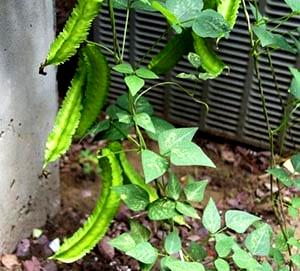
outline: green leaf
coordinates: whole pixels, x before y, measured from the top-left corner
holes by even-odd
[[[132,127],[132,125],[118,122],[112,122],[111,125],[110,129],[105,132],[104,137],[106,139],[108,139],[112,141],[122,140],[126,138],[129,133],[129,132]]]
[[[256,19],[256,23],[260,23],[259,24],[264,26],[264,27],[266,26],[264,18],[261,14],[260,12],[253,4],[249,3],[250,4],[250,8],[255,19]]]
[[[116,101],[116,105],[125,110],[129,113],[130,111],[129,105],[128,101],[129,97],[128,93],[124,93],[126,94],[123,94],[119,96],[118,97]]]
[[[291,158],[291,162],[293,166],[295,172],[300,172],[300,154],[295,154],[297,155],[293,155]],[[299,87],[298,91],[300,88],[300,71],[298,75],[299,76],[298,78],[299,82],[298,89]],[[300,91],[299,93],[299,100],[300,98]]]
[[[155,128],[153,124],[150,116],[146,113],[139,113],[134,116],[134,120],[137,125],[141,127],[147,131],[154,133],[155,133]]]
[[[204,267],[201,263],[193,262],[187,262],[181,261],[171,257],[165,257],[164,264],[167,267],[172,271],[205,271]]]
[[[173,13],[181,24],[185,27],[189,27],[193,25],[193,21],[198,15],[201,11],[203,7],[203,1],[201,0],[166,0],[166,5],[167,9]]]
[[[186,216],[191,217],[196,219],[200,219],[200,218],[196,210],[190,205],[186,203],[178,202],[176,202],[176,210],[180,213]]]
[[[194,32],[199,36],[205,38],[217,38],[224,37],[228,38],[229,36],[230,31],[230,27],[222,15],[215,11],[211,9],[207,9],[207,10],[202,11],[195,21],[194,20],[193,25],[192,27]]]
[[[149,229],[139,223],[135,220],[131,220],[129,221],[130,225],[130,235],[134,240],[136,244],[142,243],[148,241],[150,237],[151,233]]]
[[[168,162],[162,157],[154,152],[153,152],[149,150],[142,150],[141,154],[142,164],[143,169],[146,182],[147,183],[148,183],[161,176],[165,173],[168,168]]]
[[[300,267],[300,255],[299,254],[291,256],[291,260],[294,264],[295,265],[298,267]]]
[[[189,177],[188,179],[188,183],[184,189],[184,192],[186,196],[187,200],[191,201],[200,202],[202,201],[204,197],[204,193],[208,182],[207,180],[199,181],[200,182],[195,182],[193,178]]]
[[[179,143],[172,147],[170,157],[171,163],[177,166],[205,166],[214,168],[215,166],[213,162],[211,160],[203,151],[198,145],[192,142],[181,142],[183,143]]]
[[[159,220],[170,219],[177,215],[175,202],[172,201],[167,199],[160,199],[150,204],[149,208],[148,217],[152,220]]]
[[[113,67],[112,69],[120,73],[128,74],[132,74],[134,71],[132,67],[129,63],[121,63],[123,64],[119,64]]]
[[[219,214],[218,210],[212,198],[210,198],[208,203],[204,210],[202,218],[202,223],[205,228],[211,233],[216,233],[221,227],[221,218]]]
[[[159,77],[152,71],[146,68],[140,68],[135,71],[135,72],[137,76],[145,79],[158,79]]]
[[[122,111],[124,112],[120,112],[116,113],[116,114],[118,118],[119,122],[123,123],[128,124],[132,123],[132,119],[131,115],[126,112],[127,111]]]
[[[198,54],[190,52],[188,55],[188,60],[193,67],[197,69],[201,66],[201,59]]]
[[[230,267],[227,261],[226,261],[223,259],[219,258],[215,260],[214,263],[215,266],[218,271],[230,271]]]
[[[292,53],[295,53],[295,49],[289,45],[289,44],[285,38],[282,35],[278,34],[274,34],[266,29],[265,26],[253,26],[252,28],[254,32],[260,41],[263,48],[264,47],[270,47],[276,49],[280,49],[285,50]]]
[[[268,256],[270,251],[271,246],[270,241],[270,235],[269,226],[265,225],[263,225],[252,232],[248,235],[245,241],[245,245],[247,249],[251,252],[252,255],[259,256]]]
[[[195,243],[197,242],[192,241],[189,246],[188,251],[189,255],[191,256],[194,261],[199,261],[201,262],[207,255],[207,254],[203,246],[199,244]]]
[[[140,78],[135,75],[128,75],[130,76],[126,76],[125,79],[124,78],[126,84],[129,89],[130,92],[132,96],[135,96],[143,87],[145,83],[145,81],[144,80]]]
[[[181,188],[179,180],[175,174],[174,173],[170,173],[170,177],[168,183],[166,187],[166,193],[168,197],[174,199],[174,200],[178,200],[180,196],[181,190]]]
[[[132,249],[126,252],[126,255],[130,256],[143,263],[147,264],[151,264],[155,262],[158,256],[157,251],[149,242],[144,242],[139,244],[138,244]]]
[[[271,265],[267,262],[265,262],[267,261],[263,262],[260,269],[258,270],[263,271],[273,271],[273,269]]]
[[[132,184],[127,184],[129,185],[117,186],[119,187],[114,187],[114,191],[120,195],[121,199],[125,202],[129,209],[133,210],[134,211],[139,211],[143,210],[148,206],[149,202],[149,197],[147,192],[143,189],[136,185]]]
[[[109,241],[109,243],[110,245],[119,250],[123,252],[126,252],[132,249],[136,246],[136,242],[135,241],[132,237],[131,234],[127,233],[124,233]]]
[[[291,245],[292,246],[296,247],[296,248],[300,249],[300,240],[298,240],[294,237],[291,237],[289,238],[287,243]]]
[[[283,255],[279,249],[275,248],[271,248],[270,255],[277,265],[277,266],[281,266],[285,264],[285,260]]]
[[[107,120],[103,120],[97,123],[95,126],[90,129],[89,134],[93,137],[97,135],[97,134],[102,132],[108,129],[109,129],[110,125],[110,121],[106,119]]]
[[[293,12],[300,12],[300,4],[299,0],[284,0],[288,6],[292,9]]]
[[[166,6],[159,2],[161,1],[152,0],[154,1],[151,1],[151,5],[153,9],[159,11],[168,21],[171,25],[175,25],[179,23],[178,19],[176,17],[173,13],[169,11],[169,9],[165,7]]]
[[[286,239],[283,233],[280,233],[276,236],[275,241],[275,248],[276,248],[283,252],[288,250]],[[289,229],[286,231],[286,235],[288,239],[292,237],[294,237],[294,233],[295,233],[293,229]]]
[[[297,218],[299,214],[297,209],[292,206],[289,206],[288,209],[288,214],[294,219],[296,219]]]
[[[160,153],[163,155],[166,155],[171,152],[172,148],[176,145],[183,142],[187,142],[191,141],[193,137],[198,129],[198,128],[194,127],[192,128],[181,128],[171,129],[161,133],[159,136],[158,140],[160,149]]]
[[[117,9],[126,9],[127,7],[127,0],[113,0],[113,7]]]
[[[294,197],[293,199],[292,197],[291,204],[294,208],[300,208],[300,197]]]
[[[131,8],[139,11],[140,9],[140,11],[149,12],[155,12],[155,11],[151,6],[151,4],[147,4],[140,1],[141,0],[137,0],[135,1],[131,4]]]
[[[216,237],[216,242],[215,247],[216,251],[220,257],[224,258],[228,256],[234,244],[234,240],[233,237],[227,235],[222,233],[218,234],[216,234],[215,239]]]
[[[185,226],[188,228],[190,228],[190,227],[185,220],[184,216],[177,214],[176,216],[172,218],[174,222],[178,224],[178,225]]]
[[[153,113],[153,108],[149,101],[148,100],[148,99],[142,96],[143,97],[140,97],[138,101],[136,103],[136,113],[146,113],[151,116]]]
[[[300,99],[300,71],[298,69],[291,67],[288,68],[293,76],[289,90],[289,91],[296,99]],[[297,158],[293,161],[296,161],[296,164],[300,167],[299,156],[300,155],[296,155]],[[299,167],[298,170],[300,170],[300,169]]]
[[[238,233],[244,233],[248,228],[250,226],[254,223],[260,220],[261,218],[258,217],[243,211],[235,210],[230,210],[225,213],[225,222],[227,227],[237,232]]]
[[[195,74],[180,73],[175,76],[178,78],[185,79],[194,80],[192,81],[197,81],[199,79],[197,75]]]
[[[283,184],[288,187],[291,187],[293,185],[293,181],[289,176],[287,172],[282,168],[271,168],[267,170],[267,172],[276,178]]]
[[[146,98],[142,96],[136,102],[136,113],[147,113],[148,115],[152,115],[153,113],[153,109],[147,98]],[[128,101],[129,97],[127,93],[118,97],[116,103],[119,107],[125,110],[129,113],[130,113],[129,105]]]
[[[142,263],[138,264],[140,265],[140,271],[149,271],[153,270],[153,268],[155,264],[156,263],[151,264],[147,264]],[[136,1],[135,3],[137,3]]]
[[[151,118],[153,125],[155,129],[155,133],[152,133],[148,131],[146,131],[148,136],[153,140],[157,141],[158,140],[158,136],[163,132],[174,128],[174,126],[168,122],[162,119],[155,116],[152,116]]]
[[[239,268],[250,270],[257,270],[260,266],[258,262],[246,252],[243,250],[239,249],[235,251],[232,257],[233,260]]]
[[[165,240],[164,247],[167,253],[171,255],[171,254],[178,253],[181,249],[181,240],[179,236],[179,234],[177,230],[174,230],[174,231],[168,234]]]
[[[113,104],[113,105],[108,106],[106,110],[106,114],[108,115],[111,120],[117,120],[118,118],[118,114],[117,116],[118,112],[120,114],[125,114],[128,112],[121,109],[121,108]]]

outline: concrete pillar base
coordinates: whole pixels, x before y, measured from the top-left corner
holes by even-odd
[[[48,134],[52,126],[57,107],[56,79],[54,69],[47,69],[48,75],[44,77],[38,74],[39,65],[44,59],[50,44],[54,37],[54,12],[52,0],[0,0],[0,98],[1,102],[0,111],[0,253],[13,251],[17,241],[29,235],[34,227],[41,227],[45,222],[47,217],[55,214],[59,207],[59,189],[58,166],[54,165],[51,169],[51,175],[47,178],[41,175],[44,146]]]

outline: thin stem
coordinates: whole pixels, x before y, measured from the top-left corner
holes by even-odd
[[[97,42],[91,41],[87,41],[88,44],[96,45],[97,46],[104,49],[110,53],[110,54],[114,56],[115,55],[114,51],[109,48],[103,44]]]
[[[164,31],[161,35],[155,42],[148,50],[139,61],[137,65],[137,66],[141,66],[145,60],[148,56],[158,44],[167,34],[169,31],[171,27],[170,27]]]
[[[250,43],[252,48],[254,48],[255,43],[254,40],[254,35],[251,27],[251,23],[249,13],[248,13],[246,5],[245,0],[242,0],[242,3],[245,16],[247,23],[248,31],[250,38]]]
[[[113,35],[113,41],[114,51],[115,59],[117,63],[120,63],[121,58],[120,49],[117,37],[116,24],[115,15],[114,13],[113,0],[109,0],[109,11],[110,19]]]
[[[300,12],[296,11],[298,12],[293,12],[289,14],[278,19],[276,20],[280,22],[274,27],[270,30],[271,32],[277,29],[283,24],[289,20],[291,18],[296,15],[299,15],[300,13]]]
[[[163,83],[158,83],[146,89],[139,94],[136,98],[134,102],[135,106],[137,102],[141,97],[154,88],[161,86],[171,85],[176,86],[181,90],[185,92],[187,94],[196,102],[203,105],[206,109],[207,111],[209,110],[208,105],[204,102],[194,97],[194,93],[187,90],[179,84],[174,82],[161,82]]]
[[[246,5],[245,0],[242,1],[244,12],[247,22],[248,29],[250,38],[250,42],[252,49],[252,55],[254,62],[254,67],[256,76],[258,81],[258,85],[262,103],[263,112],[267,126],[271,155],[270,162],[270,166],[273,167],[275,166],[274,143],[274,134],[272,130],[268,113],[267,105],[263,87],[259,64],[259,55],[257,49],[258,43],[254,39],[253,31],[252,31],[250,19],[247,9]],[[276,203],[275,205],[274,198],[273,183],[274,181],[272,175],[270,175],[271,197],[273,209],[282,233],[286,242],[288,240],[286,232],[286,220],[284,214],[283,206],[282,201],[282,196],[280,192],[278,192],[279,206],[278,208]],[[289,255],[291,255],[291,250],[289,244],[287,244],[288,248]],[[272,61],[269,61],[271,67],[270,68],[274,70],[272,63]],[[290,270],[292,270],[292,264],[290,260]],[[277,179],[277,185],[280,190],[279,183]],[[273,76],[277,77],[274,71]]]
[[[284,104],[280,91],[278,82],[276,76],[276,74],[272,59],[271,54],[269,49],[267,47],[266,53],[267,51],[267,56],[269,65],[271,69],[271,72],[275,87],[278,97],[279,97],[282,109],[283,111],[284,105]]]
[[[129,21],[130,13],[130,0],[128,0],[127,3],[127,8],[125,24],[123,36],[122,48],[121,53],[121,60],[123,61],[125,49],[126,41],[127,34]]]

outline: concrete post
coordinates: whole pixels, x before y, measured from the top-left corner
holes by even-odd
[[[0,253],[12,251],[19,239],[29,235],[34,227],[42,226],[48,215],[53,215],[59,206],[58,179],[58,168],[55,164],[48,179],[41,175],[43,154],[45,141],[53,123],[54,116],[57,109],[57,102],[55,69],[47,69],[48,75],[42,76],[38,74],[39,65],[45,57],[50,44],[54,36],[54,17],[53,2],[48,0],[0,0],[0,131]]]

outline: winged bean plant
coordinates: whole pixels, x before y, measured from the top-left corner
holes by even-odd
[[[260,271],[279,270],[297,270],[300,266],[300,243],[295,234],[295,229],[289,228],[286,221],[287,213],[295,219],[299,217],[300,198],[296,196],[287,203],[282,196],[282,191],[291,187],[300,188],[300,158],[298,154],[292,156],[284,166],[276,164],[275,153],[282,153],[285,135],[300,103],[300,71],[295,67],[290,67],[292,80],[287,99],[281,97],[272,60],[272,53],[276,50],[284,50],[296,55],[300,50],[300,43],[297,33],[287,33],[289,38],[276,32],[280,25],[300,13],[300,2],[296,0],[285,0],[291,11],[279,20],[265,17],[259,13],[259,2],[242,0],[98,0],[78,0],[63,30],[52,44],[46,59],[40,68],[42,74],[48,65],[61,65],[74,55],[78,55],[78,67],[56,118],[54,127],[47,140],[43,167],[56,160],[68,150],[73,139],[80,139],[88,135],[106,138],[107,146],[99,151],[97,157],[102,183],[102,189],[94,211],[80,229],[65,241],[51,258],[68,263],[78,260],[91,251],[106,233],[122,200],[133,212],[146,213],[150,221],[164,225],[165,239],[159,248],[150,243],[151,230],[133,219],[129,221],[131,231],[123,233],[110,241],[112,246],[139,261],[141,270],[153,270],[157,268],[164,271],[239,270]],[[280,229],[278,234],[258,216],[239,210],[227,210],[222,217],[214,201],[211,197],[201,214],[193,205],[202,202],[208,180],[195,180],[191,175],[185,185],[181,183],[173,170],[175,166],[192,166],[215,167],[214,163],[193,140],[198,127],[176,128],[165,120],[154,115],[154,110],[145,95],[156,87],[169,85],[180,91],[184,91],[204,107],[208,105],[196,99],[191,91],[174,82],[156,82],[160,77],[171,70],[183,56],[187,56],[191,65],[197,73],[180,73],[177,77],[189,80],[213,80],[229,68],[218,55],[216,48],[219,41],[228,38],[235,24],[239,10],[245,14],[248,27],[255,72],[259,85],[263,109],[268,129],[272,156],[270,163],[271,198]],[[169,26],[165,33],[173,36],[160,52],[144,65],[145,56],[140,63],[128,63],[123,60],[130,15],[134,10],[148,12],[157,12],[164,16]],[[264,54],[268,56],[270,69],[273,76],[274,90],[282,101],[283,119],[278,127],[271,128],[258,59]],[[94,19],[99,13],[100,7],[109,9],[113,38],[112,42],[113,50],[100,43],[89,41],[88,36]],[[106,107],[106,119],[99,121],[98,116],[104,109],[110,86],[110,70],[121,73],[128,91],[119,96],[114,103]],[[189,227],[190,218],[202,224],[207,231],[207,238],[203,243],[196,242],[184,243],[180,235],[180,227]],[[120,8],[126,10],[125,26],[121,40],[117,34],[114,10]],[[142,172],[137,172],[127,157],[129,150],[141,159]],[[113,56],[115,63],[110,67],[104,54],[104,50]],[[158,143],[158,151],[151,148],[146,137]],[[134,149],[125,149],[121,143],[125,140],[130,142]],[[214,256],[207,256],[208,248],[214,248]],[[276,145],[276,137],[282,135],[281,140]]]

